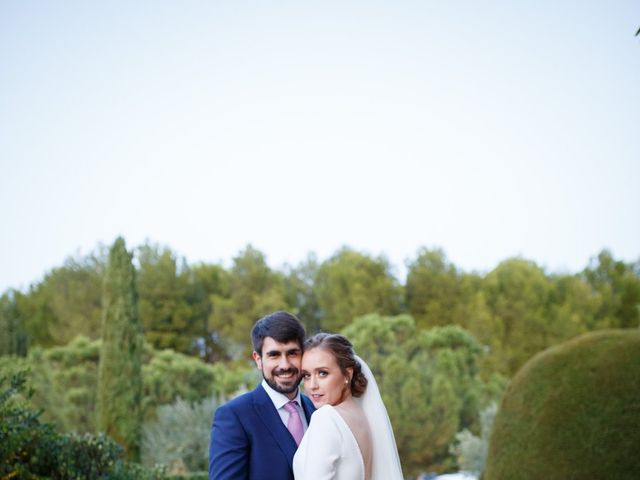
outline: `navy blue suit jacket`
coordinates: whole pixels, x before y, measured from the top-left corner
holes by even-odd
[[[244,394],[217,408],[215,414],[212,427],[209,454],[209,480],[293,480],[292,462],[297,446],[292,436],[281,419],[270,398],[262,386],[258,385],[253,391]],[[301,395],[302,405],[308,424],[314,408],[307,396]]]

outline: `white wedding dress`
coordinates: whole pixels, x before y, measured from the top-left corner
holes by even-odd
[[[332,405],[324,405],[313,413],[311,424],[303,438],[293,460],[293,468],[295,480],[365,480],[365,469],[363,459],[357,442],[352,432],[345,421]]]
[[[294,480],[364,480],[366,475],[362,455],[355,437],[345,421],[333,406],[325,405],[314,412],[309,426],[293,459]],[[388,415],[372,373],[364,361],[358,357],[362,367],[362,371],[369,382],[364,395],[356,399],[360,404],[367,419],[371,431],[373,444],[372,459],[372,473],[371,480],[403,480],[401,466],[393,432]]]

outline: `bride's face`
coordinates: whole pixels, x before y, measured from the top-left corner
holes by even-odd
[[[310,398],[316,409],[326,404],[336,406],[350,396],[349,381],[349,377],[343,374],[333,354],[322,348],[313,348],[313,349],[305,351],[302,360],[302,374],[305,392]]]

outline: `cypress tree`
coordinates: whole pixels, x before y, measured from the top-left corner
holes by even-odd
[[[0,331],[4,332],[0,337],[0,355],[17,355],[23,357],[27,355],[28,345],[28,339],[21,316],[18,309],[16,298],[17,292],[10,290],[0,297]]]
[[[138,460],[140,452],[142,380],[141,374],[142,338],[142,330],[138,310],[138,300],[135,285],[135,272],[132,262],[132,255],[126,250],[125,241],[119,236],[110,250],[103,287],[102,340],[98,377],[97,408],[97,424],[98,430],[106,433],[124,447],[130,460]]]

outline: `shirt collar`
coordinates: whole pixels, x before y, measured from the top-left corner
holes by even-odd
[[[299,388],[297,391],[296,396],[291,400],[285,395],[281,393],[276,391],[263,379],[261,384],[264,389],[274,405],[276,409],[280,409],[286,404],[291,401],[297,401],[299,406],[302,406],[301,401]]]

